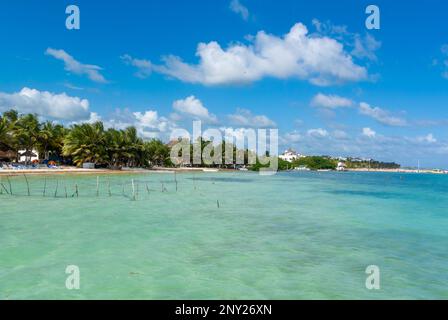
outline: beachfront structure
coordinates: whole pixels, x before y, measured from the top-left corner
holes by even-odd
[[[336,169],[338,171],[345,171],[346,169],[346,164],[343,162],[338,162]]]
[[[278,157],[283,160],[291,163],[292,162],[300,158],[304,157],[303,155],[299,154],[295,151],[292,149],[287,149],[283,154]]]
[[[19,150],[19,162],[32,162],[39,159],[39,154],[36,149],[35,151],[34,149],[32,150]]]

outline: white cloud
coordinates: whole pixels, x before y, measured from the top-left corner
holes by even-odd
[[[417,137],[417,141],[419,142],[432,143],[436,143],[437,141],[437,140],[433,135],[433,134],[429,133],[431,134],[429,134],[425,136]]]
[[[199,99],[192,95],[184,99],[180,99],[173,102],[173,108],[180,113],[195,117],[195,118],[213,123],[217,122],[217,119],[215,115],[211,114],[208,110]]]
[[[316,138],[323,138],[328,136],[329,135],[327,131],[327,130],[320,128],[316,128],[318,129],[311,129],[307,131],[308,136]]]
[[[41,91],[25,87],[19,92],[10,94],[8,93],[0,92],[0,111],[5,111],[10,109],[14,109],[22,113],[35,113],[42,117],[63,120],[77,120],[88,119],[90,115],[89,106],[89,100],[76,97],[72,97],[64,93],[57,94],[46,91]]]
[[[381,42],[375,39],[372,35],[367,33],[363,36],[357,33],[349,32],[346,25],[333,25],[330,21],[322,22],[317,19],[313,19],[312,23],[315,28],[318,35],[322,35],[331,36],[338,40],[342,42],[348,47],[353,48],[350,52],[353,56],[359,59],[367,59],[373,61],[377,61],[377,57],[375,52],[382,46]]]
[[[250,83],[268,77],[283,79],[292,78],[302,79],[321,86],[351,81],[359,81],[368,79],[368,74],[365,68],[354,63],[350,54],[345,51],[342,43],[328,37],[317,37],[308,35],[308,29],[301,23],[297,23],[282,38],[262,31],[258,32],[249,45],[239,43],[230,45],[227,49],[223,49],[218,42],[199,43],[196,54],[199,58],[199,64],[190,64],[186,63],[176,56],[163,57],[164,65],[153,65],[153,70],[185,82],[209,85],[221,85]]]
[[[375,53],[381,46],[381,42],[377,41],[372,35],[366,34],[366,36],[362,38],[359,34],[354,36],[354,48],[351,52],[352,55],[358,58],[366,58],[373,61],[377,61],[377,57]]]
[[[303,138],[301,134],[297,131],[291,131],[293,132],[286,133],[284,137],[284,140],[288,143],[295,143],[300,142]]]
[[[127,54],[124,55],[120,57],[127,65],[130,65],[137,68],[137,73],[136,71],[135,75],[140,78],[145,78],[149,77],[152,71],[152,65],[150,61],[142,59],[138,59],[134,58]]]
[[[230,3],[229,8],[234,12],[240,15],[244,20],[248,20],[249,16],[249,10],[238,0],[232,0]]]
[[[45,53],[55,58],[64,62],[65,68],[66,71],[71,72],[78,75],[85,75],[91,80],[95,82],[102,83],[107,83],[107,81],[104,77],[100,72],[102,69],[101,67],[94,65],[83,64],[75,59],[69,54],[63,50],[59,50],[48,48]]]
[[[374,138],[376,136],[376,132],[370,128],[366,127],[362,129],[362,135],[363,135],[370,138]]]
[[[270,127],[275,127],[276,123],[265,115],[253,115],[251,111],[246,109],[238,108],[234,114],[226,115],[232,124],[245,127],[263,128]]]
[[[368,104],[364,102],[361,102],[359,106],[359,110],[361,114],[365,115],[374,119],[380,123],[390,126],[406,126],[408,122],[404,119],[395,116],[391,116],[389,112],[378,107],[372,107]]]
[[[353,102],[350,99],[342,97],[335,95],[327,95],[320,93],[316,94],[311,101],[311,105],[315,107],[334,109],[341,107],[348,107],[352,106]]]
[[[340,140],[344,140],[349,139],[349,136],[345,131],[341,130],[334,130],[332,133],[332,135],[335,139]]]
[[[138,134],[145,139],[156,138],[168,138],[170,131],[177,127],[175,123],[164,117],[159,116],[157,111],[153,110],[148,110],[141,112],[133,112],[126,108],[124,109],[116,109],[112,115],[103,121],[106,128],[124,129],[127,127],[132,126],[136,127]]]

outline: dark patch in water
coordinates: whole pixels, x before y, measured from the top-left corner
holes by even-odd
[[[245,179],[235,178],[227,177],[229,178],[218,177],[214,178],[202,177],[198,177],[194,178],[188,178],[186,179],[200,181],[220,182],[241,182],[246,183],[254,181],[253,179]]]
[[[402,197],[405,195],[399,193],[387,192],[366,191],[352,190],[332,190],[330,191],[325,191],[325,192],[334,194],[339,195],[348,195],[361,196],[376,197],[374,198],[388,199]]]

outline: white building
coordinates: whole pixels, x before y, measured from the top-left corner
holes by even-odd
[[[32,162],[39,159],[39,155],[37,151],[38,150],[32,150],[27,152],[26,150],[19,150],[19,162],[28,162],[26,161]]]
[[[293,161],[305,156],[296,153],[294,150],[290,149],[288,149],[281,155],[279,155],[279,158],[285,161],[289,162],[293,162]]]
[[[346,169],[346,164],[343,162],[338,162],[338,164],[336,170],[339,171],[345,171]]]

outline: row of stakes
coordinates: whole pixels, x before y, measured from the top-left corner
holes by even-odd
[[[0,181],[0,194],[3,194],[3,191],[10,195],[13,195],[12,185],[8,175],[7,178],[8,188]],[[138,192],[138,187],[139,185],[135,183],[134,179],[131,179],[132,193],[132,199],[133,201],[137,200]],[[27,187],[27,193],[29,197],[31,195],[29,182],[27,176],[23,174]],[[99,176],[97,176],[96,183],[96,196],[99,197],[99,191],[100,181]],[[78,184],[75,184],[75,190],[71,197],[79,197],[79,191]],[[44,182],[43,198],[46,196],[47,184],[47,180],[45,177]],[[175,171],[174,176],[175,187],[176,193],[178,190],[178,184],[176,172]],[[55,199],[58,193],[59,183],[56,179],[56,188],[54,194]],[[110,182],[108,179],[108,192],[109,196],[112,196]],[[166,192],[168,191],[165,187],[163,182],[161,182],[161,192]],[[68,198],[67,187],[64,183],[65,197]],[[148,194],[150,194],[150,190],[147,183],[145,183],[146,190]],[[123,184],[122,194],[125,195],[125,185]],[[196,187],[194,176],[193,177],[193,182],[195,191]],[[217,208],[220,208],[219,200],[217,200]]]

